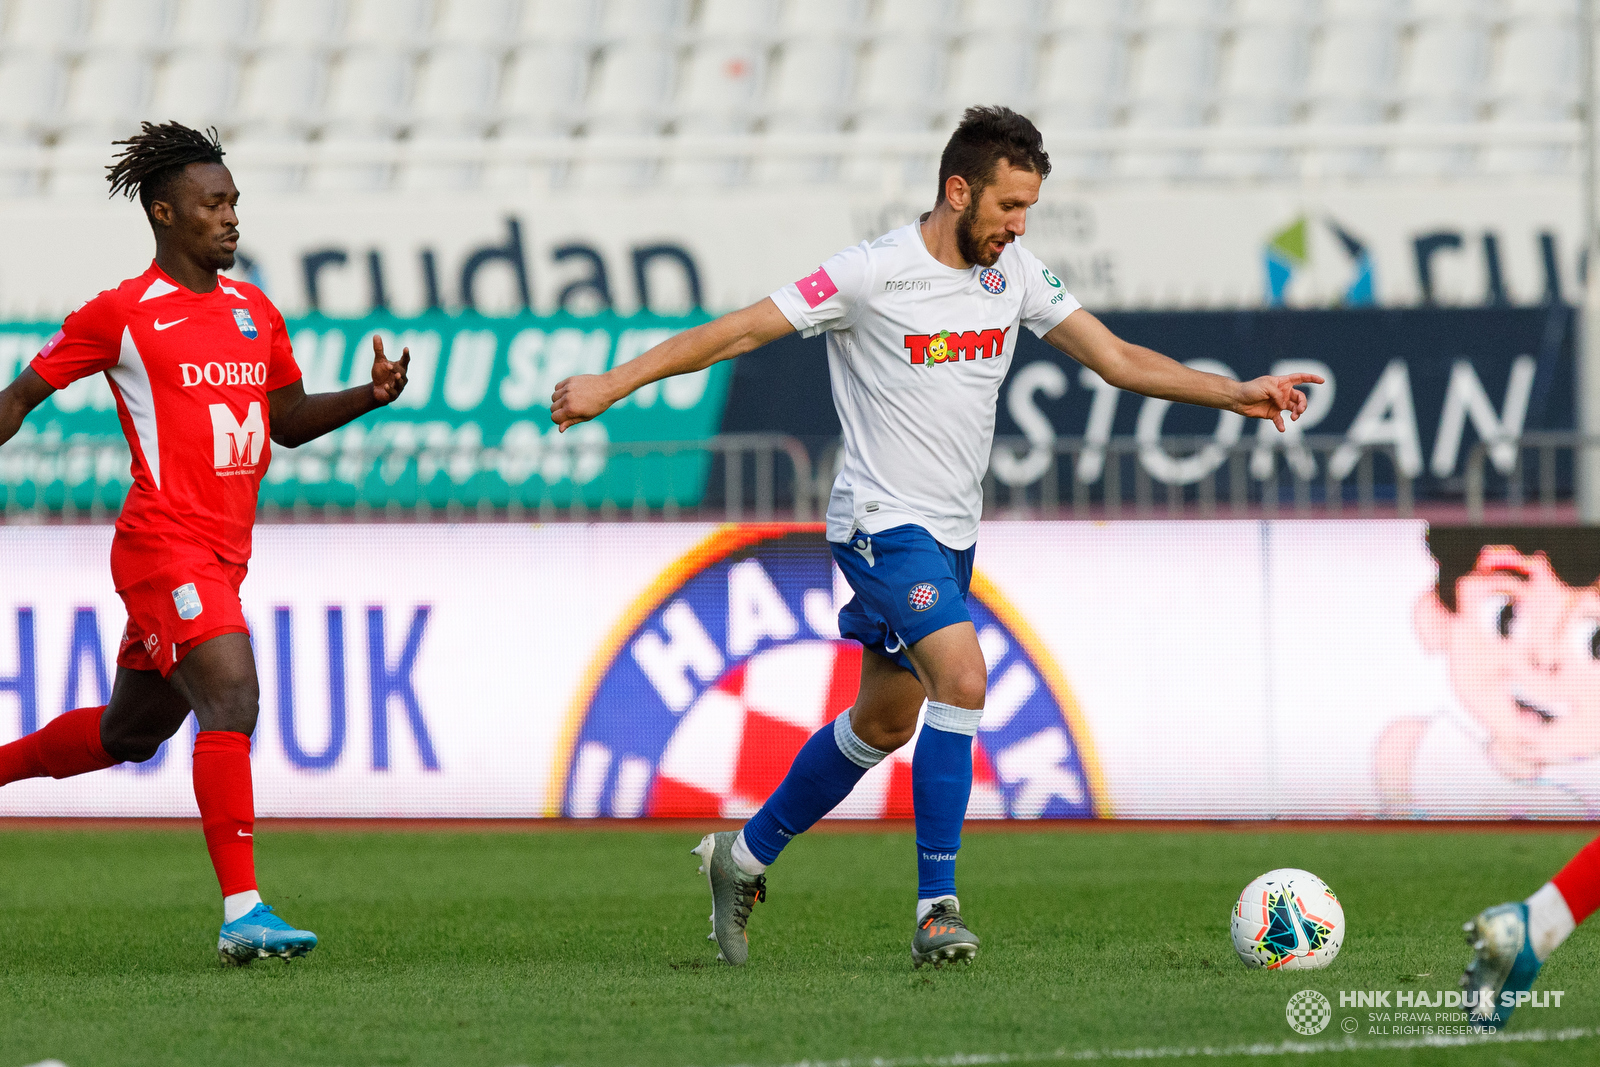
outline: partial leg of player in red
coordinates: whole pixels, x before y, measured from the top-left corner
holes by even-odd
[[[1532,987],[1544,962],[1600,904],[1600,838],[1585,846],[1548,882],[1524,901],[1506,903],[1489,908],[1464,925],[1466,936],[1475,953],[1462,978],[1473,1021],[1481,1026],[1505,1027],[1515,1007],[1529,1001]]]

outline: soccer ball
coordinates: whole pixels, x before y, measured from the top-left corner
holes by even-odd
[[[1239,957],[1250,968],[1306,970],[1324,968],[1339,954],[1345,931],[1344,912],[1335,893],[1319,877],[1302,869],[1284,868],[1266,872],[1246,886],[1234,907],[1231,923],[1232,940]]]

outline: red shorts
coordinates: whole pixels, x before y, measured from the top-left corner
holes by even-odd
[[[157,535],[131,535],[118,531],[113,540],[110,562],[115,586],[125,604],[129,618],[117,658],[118,665],[132,670],[157,670],[165,679],[194,647],[224,633],[248,633],[238,593],[248,567],[223,560],[210,550],[191,541]]]

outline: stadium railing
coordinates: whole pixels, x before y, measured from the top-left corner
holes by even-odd
[[[1600,467],[1600,440],[1568,432],[1529,432],[1513,440],[1478,442],[1456,473],[1441,478],[1407,464],[1393,443],[1354,444],[1341,436],[1251,437],[1225,444],[1212,437],[1058,439],[1047,445],[1013,437],[997,438],[984,483],[986,517],[994,519],[1243,518],[1270,516],[1321,518],[1422,517],[1441,522],[1576,523],[1575,486],[1581,461]],[[819,521],[841,457],[838,439],[750,433],[680,441],[585,441],[523,457],[493,446],[398,452],[386,447],[312,455],[307,448],[280,455],[264,488],[257,517],[264,522],[602,521]],[[35,443],[31,454],[0,458],[0,523],[105,523],[113,520],[128,477],[126,450],[88,448],[65,441]],[[282,477],[281,471],[304,472],[321,467],[319,478]]]

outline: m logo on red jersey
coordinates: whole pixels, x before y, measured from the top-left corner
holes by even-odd
[[[938,364],[957,361],[993,358],[1001,353],[1009,327],[1002,329],[990,329],[978,331],[943,331],[930,335],[905,335],[904,344],[910,355],[910,362],[914,365]]]
[[[229,474],[250,472],[260,460],[266,437],[260,402],[251,402],[243,423],[237,422],[227,404],[212,404],[209,408],[214,434],[214,467],[220,473]]]

